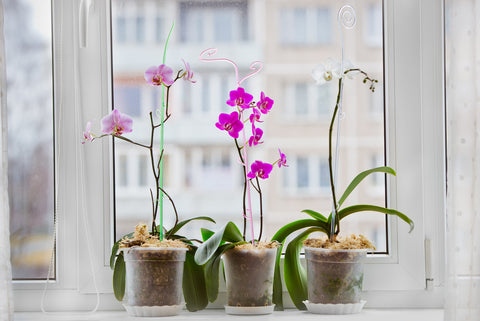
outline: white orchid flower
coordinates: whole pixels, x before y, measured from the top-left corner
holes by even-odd
[[[346,78],[351,79],[353,79],[356,74],[360,71],[356,70],[352,70],[356,68],[354,66],[349,60],[345,59],[343,62],[343,74]],[[348,73],[344,73],[347,71],[349,71]]]
[[[322,64],[320,64],[315,67],[312,72],[312,75],[317,84],[318,85],[322,85],[330,81],[335,79],[339,79],[345,75],[345,71],[349,70],[354,69],[353,64],[348,60],[344,60],[343,65],[343,71],[342,69],[342,65],[341,63],[330,58],[329,58]],[[351,71],[346,74],[346,78],[352,79],[357,72],[355,71]]]
[[[341,68],[341,64],[337,61],[329,58],[322,64],[320,64],[315,67],[312,72],[312,75],[317,84],[317,85],[321,85],[334,79],[339,79],[342,75]]]

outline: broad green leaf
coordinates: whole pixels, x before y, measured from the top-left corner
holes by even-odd
[[[201,228],[201,231],[202,239],[204,242],[210,238],[214,233],[214,232],[210,230],[205,228]]]
[[[126,273],[123,252],[120,252],[116,259],[115,264],[113,276],[113,288],[115,296],[115,297],[118,301],[122,301],[125,293],[125,277]]]
[[[371,211],[383,213],[390,215],[394,215],[398,217],[410,225],[409,234],[414,228],[414,222],[404,214],[396,210],[382,207],[373,205],[355,205],[343,209],[338,212],[339,218],[342,219],[347,216],[354,213],[365,211]]]
[[[120,241],[117,241],[112,247],[112,249],[110,259],[110,267],[113,271],[114,270],[115,258],[116,260],[118,249],[119,249]]]
[[[204,309],[208,305],[208,301],[206,288],[204,271],[204,267],[196,264],[194,260],[194,255],[197,247],[191,247],[191,250],[187,251],[184,265],[183,280],[183,289],[184,297],[188,311],[193,312]]]
[[[216,223],[212,218],[204,216],[199,216],[201,217],[196,217],[182,221],[178,222],[173,228],[166,233],[167,238],[170,238],[170,236],[175,234],[176,233],[184,226],[188,223],[195,220],[203,220],[208,221],[214,223]]]
[[[275,310],[279,311],[283,310],[283,296],[282,298],[283,289],[281,279],[280,264],[283,246],[286,239],[289,235],[301,229],[309,227],[316,227],[320,229],[324,232],[328,234],[328,225],[325,223],[317,220],[307,219],[298,220],[288,224],[279,229],[272,238],[272,241],[277,241],[282,245],[278,248],[276,257],[274,277],[273,288],[273,302],[275,305]]]
[[[219,285],[219,272],[222,254],[227,250],[232,248],[237,244],[229,243],[221,246],[217,249],[212,257],[208,261],[205,265],[205,276],[207,297],[210,302],[214,302],[218,297]]]
[[[307,278],[307,274],[305,268],[301,265],[299,257],[300,251],[303,245],[303,241],[312,233],[318,231],[322,231],[322,229],[317,228],[310,228],[304,231],[292,240],[288,245],[285,253],[284,262],[284,280],[291,299],[295,305],[300,310],[307,310],[303,302],[303,301],[308,299]]]
[[[395,171],[391,168],[386,166],[382,167],[379,167],[364,171],[357,175],[348,186],[338,202],[338,207],[340,207],[346,199],[359,184],[361,181],[369,175],[373,173],[378,173],[378,172],[396,175]]]
[[[327,223],[316,220],[308,219],[301,219],[303,220],[298,220],[285,225],[277,231],[273,237],[272,236],[272,241],[277,240],[279,243],[283,243],[288,236],[294,232],[300,229],[308,227],[317,227],[321,229],[325,233],[329,233],[329,227]]]
[[[123,240],[125,238],[132,238],[134,233],[133,232],[123,236],[119,241],[115,242],[112,248],[110,259],[110,267],[113,271],[114,267],[115,261],[119,247],[121,240]]]
[[[200,246],[196,252],[195,256],[195,260],[197,264],[202,265],[206,263],[215,253],[223,241],[233,243],[243,241],[243,236],[239,230],[233,222],[228,222],[219,230]]]
[[[328,221],[326,217],[322,215],[322,214],[312,210],[306,209],[302,211],[300,212],[302,212],[309,215],[315,219],[326,223]]]

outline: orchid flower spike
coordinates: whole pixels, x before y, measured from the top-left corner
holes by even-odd
[[[84,132],[83,131],[84,141],[82,141],[82,144],[86,144],[84,143],[88,141],[90,142],[93,141],[93,136],[91,132],[91,126],[92,124],[90,120],[86,125],[86,128]]]
[[[312,75],[318,85],[322,85],[332,80],[341,78],[343,73],[341,69],[341,64],[337,61],[332,60],[334,59],[328,58],[325,63],[317,65],[312,71]]]
[[[239,87],[235,90],[230,91],[230,99],[225,103],[230,106],[237,106],[243,109],[247,109],[250,108],[250,102],[252,102],[253,98],[253,96],[245,91],[243,87]]]
[[[171,86],[174,82],[173,70],[169,67],[163,64],[157,67],[153,66],[146,70],[144,76],[146,81],[151,85],[158,86],[160,85]]]
[[[256,177],[258,177],[262,179],[267,179],[273,168],[272,164],[266,163],[261,162],[263,161],[256,160],[251,166],[251,170],[247,175],[248,178],[252,179]]]
[[[264,92],[261,92],[260,102],[257,102],[257,106],[261,113],[266,114],[270,111],[273,105],[274,101],[270,98],[265,96]]]
[[[243,124],[240,120],[239,117],[239,113],[235,111],[230,114],[222,113],[219,116],[219,120],[215,125],[218,129],[227,131],[231,137],[232,137],[236,139],[239,137],[239,132],[243,129],[244,125]]]
[[[263,131],[259,128],[256,128],[254,127],[252,128],[253,134],[249,139],[248,143],[251,148],[253,144],[255,146],[262,143],[264,142],[260,142],[261,139],[263,135]]]
[[[104,134],[111,134],[119,136],[123,134],[123,133],[127,133],[132,132],[132,126],[133,120],[127,115],[122,113],[115,108],[110,114],[103,117],[101,121],[101,129]]]
[[[289,165],[287,165],[287,161],[286,157],[284,153],[283,154],[279,148],[278,150],[280,155],[280,159],[278,161],[278,167],[281,168],[282,166],[285,167],[289,167]]]
[[[182,59],[183,62],[185,67],[185,71],[183,75],[183,79],[192,83],[196,83],[196,80],[193,80],[193,72],[190,67],[189,63]]]

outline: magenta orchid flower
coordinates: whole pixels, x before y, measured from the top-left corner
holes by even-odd
[[[225,103],[230,106],[236,106],[240,107],[244,109],[248,109],[250,107],[250,103],[253,99],[253,96],[248,93],[246,93],[244,89],[242,87],[238,87],[237,90],[234,90],[230,91],[230,99]]]
[[[257,128],[253,127],[252,132],[253,130],[253,134],[249,139],[248,143],[250,147],[253,145],[255,146],[264,142],[260,142],[261,137],[262,139],[263,131],[259,128]]]
[[[86,124],[86,128],[84,132],[83,131],[84,141],[83,140],[82,144],[85,144],[86,141],[90,141],[89,142],[93,141],[93,136],[91,132],[91,125],[92,125],[90,121]]]
[[[105,134],[111,134],[119,136],[123,134],[123,133],[127,133],[132,132],[132,126],[133,120],[127,115],[122,113],[115,108],[110,114],[103,117],[101,121],[102,132]]]
[[[159,86],[160,85],[170,86],[175,82],[173,77],[173,70],[169,67],[163,64],[157,67],[153,66],[147,69],[144,75],[145,78],[147,82],[151,85]]]
[[[289,165],[287,165],[287,161],[286,157],[284,153],[283,154],[279,148],[278,150],[280,155],[280,159],[278,161],[278,167],[281,168],[282,166],[285,167],[289,167]]]
[[[243,129],[244,125],[243,124],[239,119],[239,113],[237,112],[232,112],[231,114],[221,113],[219,116],[219,122],[218,122],[214,125],[221,130],[224,130],[228,132],[230,136],[236,139],[239,137],[239,132]]]
[[[182,59],[183,62],[185,67],[185,71],[183,77],[184,80],[189,81],[192,83],[196,83],[195,79],[194,81],[193,78],[193,72],[190,67],[189,63]]]
[[[256,122],[262,122],[264,121],[260,121],[261,115],[260,111],[256,108],[253,108],[252,110],[252,114],[250,116],[250,121],[252,124],[252,125]]]
[[[261,95],[260,100],[257,104],[258,109],[262,112],[260,113],[266,114],[270,111],[273,105],[274,101],[270,98],[265,96],[264,92],[261,92]]]
[[[272,164],[266,163],[262,163],[264,162],[258,160],[251,164],[251,170],[247,175],[247,177],[252,179],[256,177],[262,178],[263,179],[267,179],[273,168]]]

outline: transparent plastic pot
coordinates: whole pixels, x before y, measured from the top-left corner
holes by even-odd
[[[175,248],[133,247],[124,249],[123,248],[126,267],[126,305],[131,306],[176,306],[183,307],[184,301],[182,286],[184,262],[187,248]]]
[[[305,247],[305,252],[307,263],[308,302],[315,304],[343,304],[360,303],[361,297],[363,278],[363,264],[368,250],[338,250],[317,248]]]
[[[227,294],[227,305],[234,307],[273,307],[272,300],[274,268],[277,249],[233,249],[226,251],[223,256],[225,271]]]

